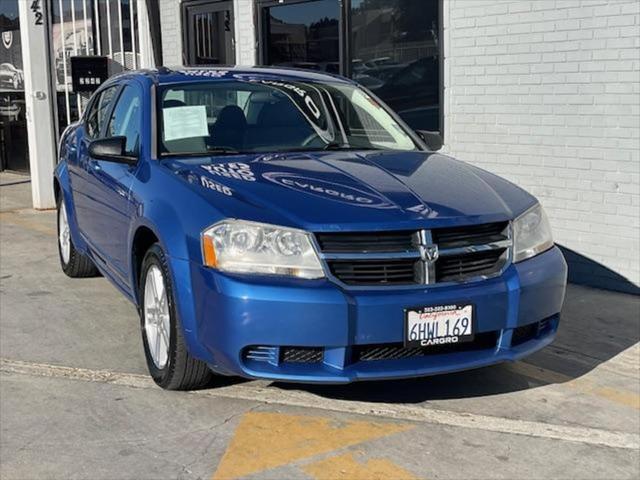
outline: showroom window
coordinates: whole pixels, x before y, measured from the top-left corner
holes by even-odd
[[[262,64],[306,68],[349,76],[372,91],[388,104],[415,130],[442,131],[442,41],[441,0],[291,0],[259,0],[260,24],[260,57]]]
[[[264,64],[304,68],[327,71],[336,73],[340,71],[339,39],[340,17],[340,6],[338,0],[314,0],[305,2],[263,2],[262,16],[262,25],[264,33],[265,47],[263,47],[262,58]]]

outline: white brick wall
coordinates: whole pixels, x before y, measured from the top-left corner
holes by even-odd
[[[182,33],[180,0],[156,0],[159,2],[161,29],[162,44],[163,64],[166,66],[178,66],[183,64],[182,55]]]
[[[177,66],[183,64],[182,51],[181,0],[158,0],[160,6],[161,28],[163,56],[163,63],[167,66]],[[254,65],[256,61],[256,37],[254,25],[254,0],[234,0],[234,16],[236,63],[243,65]]]
[[[236,60],[239,65],[250,66],[256,64],[256,41],[255,16],[254,0],[235,0],[234,4],[235,26],[236,52]]]
[[[556,242],[587,258],[572,261],[573,279],[585,281],[588,275],[596,282],[624,288],[625,279],[638,287],[640,281],[640,1],[631,0],[445,0],[445,148],[454,155],[510,179],[536,195],[544,205],[552,221]],[[606,268],[589,268],[589,260],[599,264]]]

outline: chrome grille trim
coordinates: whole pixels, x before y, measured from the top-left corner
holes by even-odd
[[[374,260],[397,259],[419,259],[421,254],[417,251],[410,251],[406,252],[392,252],[358,253],[357,252],[351,253],[324,253],[320,252],[320,258],[328,260]]]
[[[278,359],[278,348],[271,346],[253,346],[246,349],[244,355],[245,359],[247,359],[262,362],[276,363]]]
[[[492,243],[480,245],[475,245],[464,247],[449,248],[445,249],[439,250],[439,256],[451,256],[462,255],[472,253],[503,249],[508,249],[512,247],[512,240],[508,239],[507,240],[497,241]]]

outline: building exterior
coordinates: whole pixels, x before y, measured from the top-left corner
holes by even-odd
[[[557,242],[563,246],[570,261],[572,281],[636,292],[640,281],[640,4],[635,0],[349,0],[286,1],[238,0],[217,3],[232,11],[237,64],[278,63],[320,68],[328,63],[340,63],[340,72],[360,80],[394,107],[412,127],[442,132],[446,152],[513,180],[539,197],[552,221]],[[185,18],[183,11],[200,2],[160,0],[163,60],[166,65],[183,63]],[[394,71],[396,64],[422,63],[428,72],[417,74],[418,85],[411,85],[411,67],[396,77],[399,87],[379,86],[369,77],[384,78],[384,67],[369,69],[359,65],[375,59],[388,59],[387,70]],[[277,44],[301,45],[299,28],[305,22],[311,40],[302,54],[300,47],[287,59]],[[335,20],[334,31],[313,32],[311,26],[326,19]],[[332,41],[316,48],[319,35]],[[282,29],[289,22],[289,37],[283,41]]]
[[[84,54],[108,56],[115,70],[153,65],[268,64],[293,66],[343,74],[359,81],[392,106],[413,128],[440,132],[444,143],[443,151],[510,179],[539,197],[551,218],[557,242],[565,249],[572,281],[637,293],[640,285],[640,4],[635,0],[51,0],[44,3],[47,15],[52,88],[56,98],[54,109],[56,132],[79,115],[86,98],[69,91],[65,62],[84,48]],[[7,98],[21,95],[12,80],[0,85],[0,116]],[[3,19],[0,11],[0,28],[16,30],[16,22]],[[13,127],[22,120],[14,115]]]

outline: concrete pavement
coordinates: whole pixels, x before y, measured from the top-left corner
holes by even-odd
[[[522,362],[456,374],[408,381],[367,383],[344,386],[303,386],[221,379],[210,388],[192,393],[163,392],[147,378],[135,308],[102,278],[75,280],[65,277],[58,267],[54,213],[30,210],[29,185],[10,175],[2,174],[0,193],[0,478],[120,478],[124,479],[205,478],[346,478],[637,478],[640,474],[640,305],[638,297],[570,286],[558,340],[550,347]]]

